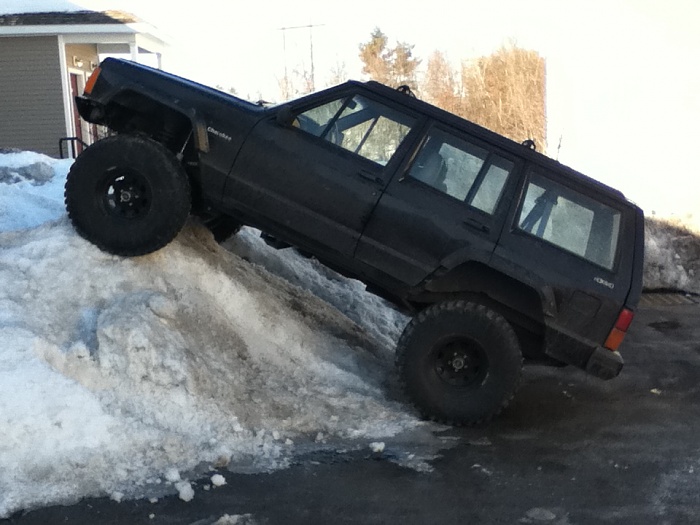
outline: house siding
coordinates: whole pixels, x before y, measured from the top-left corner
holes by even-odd
[[[15,148],[40,152],[55,157],[59,156],[58,139],[66,135],[66,129],[60,65],[58,36],[42,36],[40,37],[8,37],[0,39],[0,148]]]

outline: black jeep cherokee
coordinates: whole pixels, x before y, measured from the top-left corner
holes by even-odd
[[[65,192],[67,211],[78,233],[104,250],[127,257],[145,254],[163,247],[174,238],[191,212],[201,216],[219,238],[233,232],[242,224],[256,226],[280,245],[294,245],[334,268],[365,281],[370,289],[415,314],[398,342],[396,360],[405,392],[425,417],[456,424],[473,423],[493,417],[509,403],[519,384],[523,360],[575,366],[605,380],[619,375],[623,361],[618,351],[642,291],[644,213],[620,193],[526,147],[394,89],[372,82],[349,82],[276,107],[262,107],[167,73],[123,60],[107,59],[93,74],[77,103],[83,119],[107,126],[117,134],[93,144],[77,158],[68,176]]]

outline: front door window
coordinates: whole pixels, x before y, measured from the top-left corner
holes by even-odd
[[[295,120],[295,126],[304,131],[332,143],[380,165],[386,165],[410,130],[414,123],[415,119],[361,95],[335,100],[300,113]]]

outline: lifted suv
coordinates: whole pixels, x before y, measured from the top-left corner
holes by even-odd
[[[616,191],[521,145],[414,98],[374,82],[349,82],[276,107],[255,105],[179,77],[122,60],[107,59],[91,77],[83,97],[77,99],[80,115],[89,122],[106,125],[119,134],[92,144],[74,163],[66,182],[66,208],[77,231],[105,251],[130,257],[155,251],[174,239],[191,211],[203,217],[219,238],[243,224],[253,225],[282,245],[294,245],[334,268],[363,280],[370,289],[415,314],[398,342],[396,362],[407,395],[424,416],[458,425],[490,419],[508,404],[519,385],[523,360],[573,365],[605,380],[619,375],[623,362],[618,350],[641,294],[644,213]]]

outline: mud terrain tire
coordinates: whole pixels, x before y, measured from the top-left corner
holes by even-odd
[[[424,417],[453,425],[475,424],[489,420],[503,410],[514,396],[520,381],[522,368],[522,356],[516,334],[503,316],[483,305],[462,300],[438,303],[423,310],[409,323],[399,340],[397,347],[396,363],[404,391]]]
[[[76,160],[70,170],[65,187],[65,202],[68,214],[76,230],[80,235],[106,252],[124,256],[139,256],[158,250],[170,242],[182,228],[190,212],[191,200],[189,181],[182,167],[172,153],[160,144],[146,137],[129,135],[119,135],[106,138],[88,147]]]

